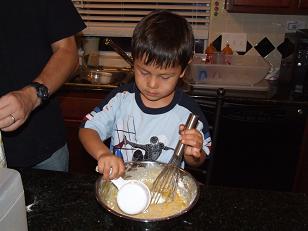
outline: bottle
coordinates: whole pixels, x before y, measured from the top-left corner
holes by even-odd
[[[2,140],[1,131],[0,132],[0,167],[4,167],[3,168],[7,167],[7,164],[5,156],[3,144]]]
[[[224,59],[225,64],[227,64],[231,65],[232,56],[233,54],[233,50],[231,49],[229,44],[227,43],[225,47],[224,47],[222,51],[224,55],[224,57],[225,61]]]
[[[215,52],[217,52],[216,48],[213,45],[213,43],[209,43],[211,44],[206,48],[205,52],[206,56],[206,60],[205,63],[208,63],[213,64],[214,62],[214,58],[213,56]]]

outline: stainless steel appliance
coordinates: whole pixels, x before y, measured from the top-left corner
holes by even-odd
[[[292,74],[293,74],[291,94],[292,97],[298,99],[308,99],[308,29],[301,29],[303,30],[298,30],[296,33],[296,39],[294,61],[293,69]]]

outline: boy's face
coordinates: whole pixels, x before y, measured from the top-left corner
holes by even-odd
[[[170,67],[166,68],[161,68],[154,65],[153,64],[149,65],[144,64],[144,60],[136,59],[134,63],[135,79],[136,84],[141,93],[141,98],[145,106],[152,108],[160,108],[168,105],[172,101],[174,94],[175,89],[179,78],[183,77],[185,72],[181,70],[181,66]]]

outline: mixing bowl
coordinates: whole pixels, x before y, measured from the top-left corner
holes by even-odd
[[[199,196],[199,186],[197,182],[191,174],[182,169],[179,169],[180,175],[177,190],[177,194],[173,202],[163,203],[156,205],[150,205],[148,209],[144,213],[136,215],[129,215],[124,213],[118,208],[116,200],[117,188],[109,181],[104,181],[101,175],[97,180],[95,186],[96,190],[96,198],[100,205],[108,211],[119,217],[121,217],[132,220],[144,222],[148,222],[166,220],[177,217],[187,212],[197,203]],[[149,186],[149,188],[165,165],[162,163],[150,161],[141,161],[139,162],[129,162],[125,163],[126,171],[125,176],[122,177],[127,180],[139,180]]]

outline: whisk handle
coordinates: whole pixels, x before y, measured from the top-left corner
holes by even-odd
[[[187,120],[185,125],[185,129],[192,129],[196,127],[199,117],[196,115],[192,113],[191,112]],[[184,146],[186,146],[180,142],[182,141],[179,140],[175,149],[174,154],[176,156],[181,158],[183,154],[184,150]]]
[[[186,129],[192,129],[196,127],[199,117],[199,116],[196,115],[192,113],[191,112],[187,120],[185,125],[186,127]]]

